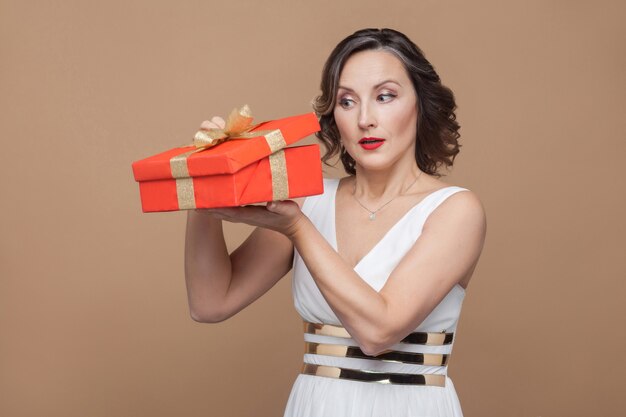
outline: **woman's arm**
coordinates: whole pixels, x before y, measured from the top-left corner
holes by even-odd
[[[253,207],[246,211],[238,208],[218,209],[211,211],[220,218],[271,228],[287,236],[298,250],[322,294],[340,320],[365,353],[375,355],[385,350],[402,339],[422,322],[456,284],[467,280],[475,267],[483,245],[486,227],[484,211],[480,202],[472,192],[460,192],[450,197],[430,215],[418,240],[395,269],[380,292],[374,291],[337,253],[296,205],[290,202],[270,203],[267,208]]]
[[[392,273],[383,288],[378,293],[361,279],[357,274],[319,234],[309,221],[302,221],[290,237],[309,269],[323,295],[344,326],[366,354],[375,355],[397,343],[420,324],[454,286],[470,276],[474,269],[483,246],[486,227],[484,211],[477,197],[472,192],[461,192],[450,197],[430,215],[419,238]]]
[[[185,274],[190,312],[192,319],[201,322],[219,322],[231,317],[266,292],[291,269],[293,253],[293,245],[285,235],[268,229],[257,228],[239,248],[229,256],[223,234],[222,221],[208,210],[193,210],[188,212],[185,245]],[[215,117],[210,121],[203,121],[200,129],[224,128],[225,122],[221,117]],[[249,212],[251,208],[242,208],[241,213]],[[298,203],[303,204],[302,198]]]
[[[266,292],[292,268],[293,245],[283,234],[258,227],[239,248],[229,255],[225,243],[221,220],[214,217],[209,210],[192,210],[188,212],[185,245],[185,274],[190,312],[192,319],[201,322],[219,322],[231,317]]]

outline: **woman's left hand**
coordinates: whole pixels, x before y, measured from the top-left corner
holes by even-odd
[[[266,206],[252,206],[216,208],[206,209],[210,214],[217,218],[231,222],[238,223],[245,223],[251,225],[265,228],[279,232],[290,238],[296,233],[299,224],[305,216],[301,211],[299,205],[294,201],[287,200],[283,201],[275,201],[267,203]]]

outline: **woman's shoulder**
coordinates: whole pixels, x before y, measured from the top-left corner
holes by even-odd
[[[430,213],[429,217],[443,217],[446,222],[449,216],[460,216],[479,217],[484,216],[484,211],[483,206],[477,194],[468,188],[446,182],[439,178],[430,176],[425,176],[422,186],[424,187],[421,193],[423,197],[425,209]],[[435,216],[435,214],[443,212],[443,215]]]
[[[477,231],[484,231],[486,227],[486,216],[484,207],[478,195],[473,191],[465,187],[454,185],[446,185],[433,193],[437,197],[433,203],[432,212],[428,219],[428,223],[433,224],[441,223],[450,225],[456,223],[460,224],[473,225]]]
[[[411,193],[411,198],[416,201],[416,204],[429,206],[434,204],[438,201],[440,202],[448,198],[448,197],[461,191],[469,191],[466,188],[451,184],[444,181],[438,177],[427,175],[419,175],[421,176],[415,184]]]
[[[479,197],[475,192],[463,186],[451,184],[438,180],[433,185],[434,191],[429,195],[438,197],[437,200],[440,200],[438,205],[444,205],[451,206],[457,209],[464,210],[477,210],[483,207]]]

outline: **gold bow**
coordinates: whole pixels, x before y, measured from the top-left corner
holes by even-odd
[[[198,148],[208,148],[219,144],[227,140],[234,139],[246,139],[262,135],[263,132],[249,133],[253,129],[251,111],[248,105],[244,105],[241,109],[233,109],[229,116],[223,129],[219,128],[200,129],[195,135],[193,144]]]
[[[246,139],[264,136],[271,153],[268,157],[271,171],[273,201],[289,199],[289,188],[285,155],[282,149],[287,145],[280,129],[257,131],[251,132],[256,126],[252,124],[252,118],[250,109],[248,105],[244,105],[241,109],[235,109],[231,112],[223,129],[212,128],[208,129],[201,129],[195,134],[193,145],[197,148],[170,158],[170,165],[172,176],[176,181],[177,194],[179,209],[196,209],[194,185],[189,173],[187,162],[188,157],[194,153],[203,151],[228,140]]]

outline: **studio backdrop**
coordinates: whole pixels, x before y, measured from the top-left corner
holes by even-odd
[[[420,46],[457,98],[462,150],[445,181],[474,190],[482,199],[489,221],[484,253],[467,292],[449,370],[467,417],[622,416],[624,411],[626,250],[626,179],[624,173],[626,115],[626,5],[620,1],[284,1],[1,1],[0,6],[0,125],[3,129],[0,174],[0,415],[9,417],[214,416],[280,416],[303,359],[302,325],[291,300],[290,274],[249,308],[224,323],[211,325],[192,322],[188,311],[183,269],[185,212],[142,214],[131,162],[190,141],[201,121],[248,103],[259,121],[310,112],[324,61],[336,43],[360,27],[392,27],[405,33]],[[227,225],[226,230],[231,250],[251,231],[247,226]],[[345,175],[339,168],[324,168],[328,178]]]

